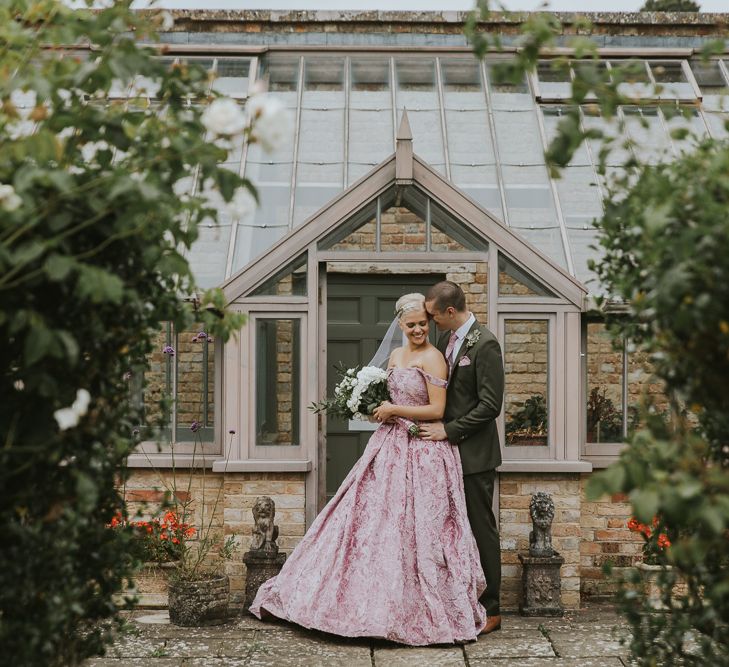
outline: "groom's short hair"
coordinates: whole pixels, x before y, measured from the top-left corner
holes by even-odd
[[[435,309],[439,312],[444,312],[449,307],[453,307],[456,311],[461,312],[466,311],[466,300],[464,292],[456,283],[449,281],[441,281],[432,286],[428,291],[425,298],[427,302],[434,302]]]

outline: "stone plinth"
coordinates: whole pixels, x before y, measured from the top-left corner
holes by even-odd
[[[560,568],[565,559],[556,552],[551,556],[535,556],[519,554],[518,557],[522,565],[522,600],[519,607],[520,613],[525,616],[563,616],[564,612],[561,602],[561,587]]]
[[[247,570],[244,607],[246,614],[257,593],[260,586],[266,581],[279,573],[286,559],[286,553],[266,553],[262,551],[248,551],[243,556],[243,562],[245,563]]]
[[[229,581],[226,575],[206,579],[190,581],[179,579],[171,580],[169,588],[169,615],[172,623],[181,626],[208,626],[222,624],[226,622],[228,614],[229,590]]]

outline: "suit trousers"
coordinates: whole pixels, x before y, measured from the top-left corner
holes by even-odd
[[[471,474],[464,475],[464,486],[468,517],[475,538],[479,553],[481,565],[485,575],[487,586],[479,601],[486,609],[488,616],[500,615],[501,552],[497,521],[493,511],[493,500],[494,488],[497,474],[495,469]]]

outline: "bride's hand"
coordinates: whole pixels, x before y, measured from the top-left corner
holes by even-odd
[[[373,415],[378,422],[385,422],[389,420],[395,416],[395,406],[388,401],[385,401],[373,411]]]

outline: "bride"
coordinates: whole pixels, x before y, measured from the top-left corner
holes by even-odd
[[[393,402],[383,402],[373,414],[380,423],[361,457],[285,563],[280,573],[262,585],[249,611],[260,618],[269,614],[307,627],[347,637],[377,637],[411,645],[474,641],[487,620],[485,610],[477,601],[486,586],[477,549],[468,521],[459,452],[446,441],[426,441],[408,433],[413,422],[441,420],[445,409],[447,366],[442,354],[428,341],[429,323],[422,294],[401,296],[396,305],[396,318],[406,343],[391,353],[388,365],[388,387]]]

